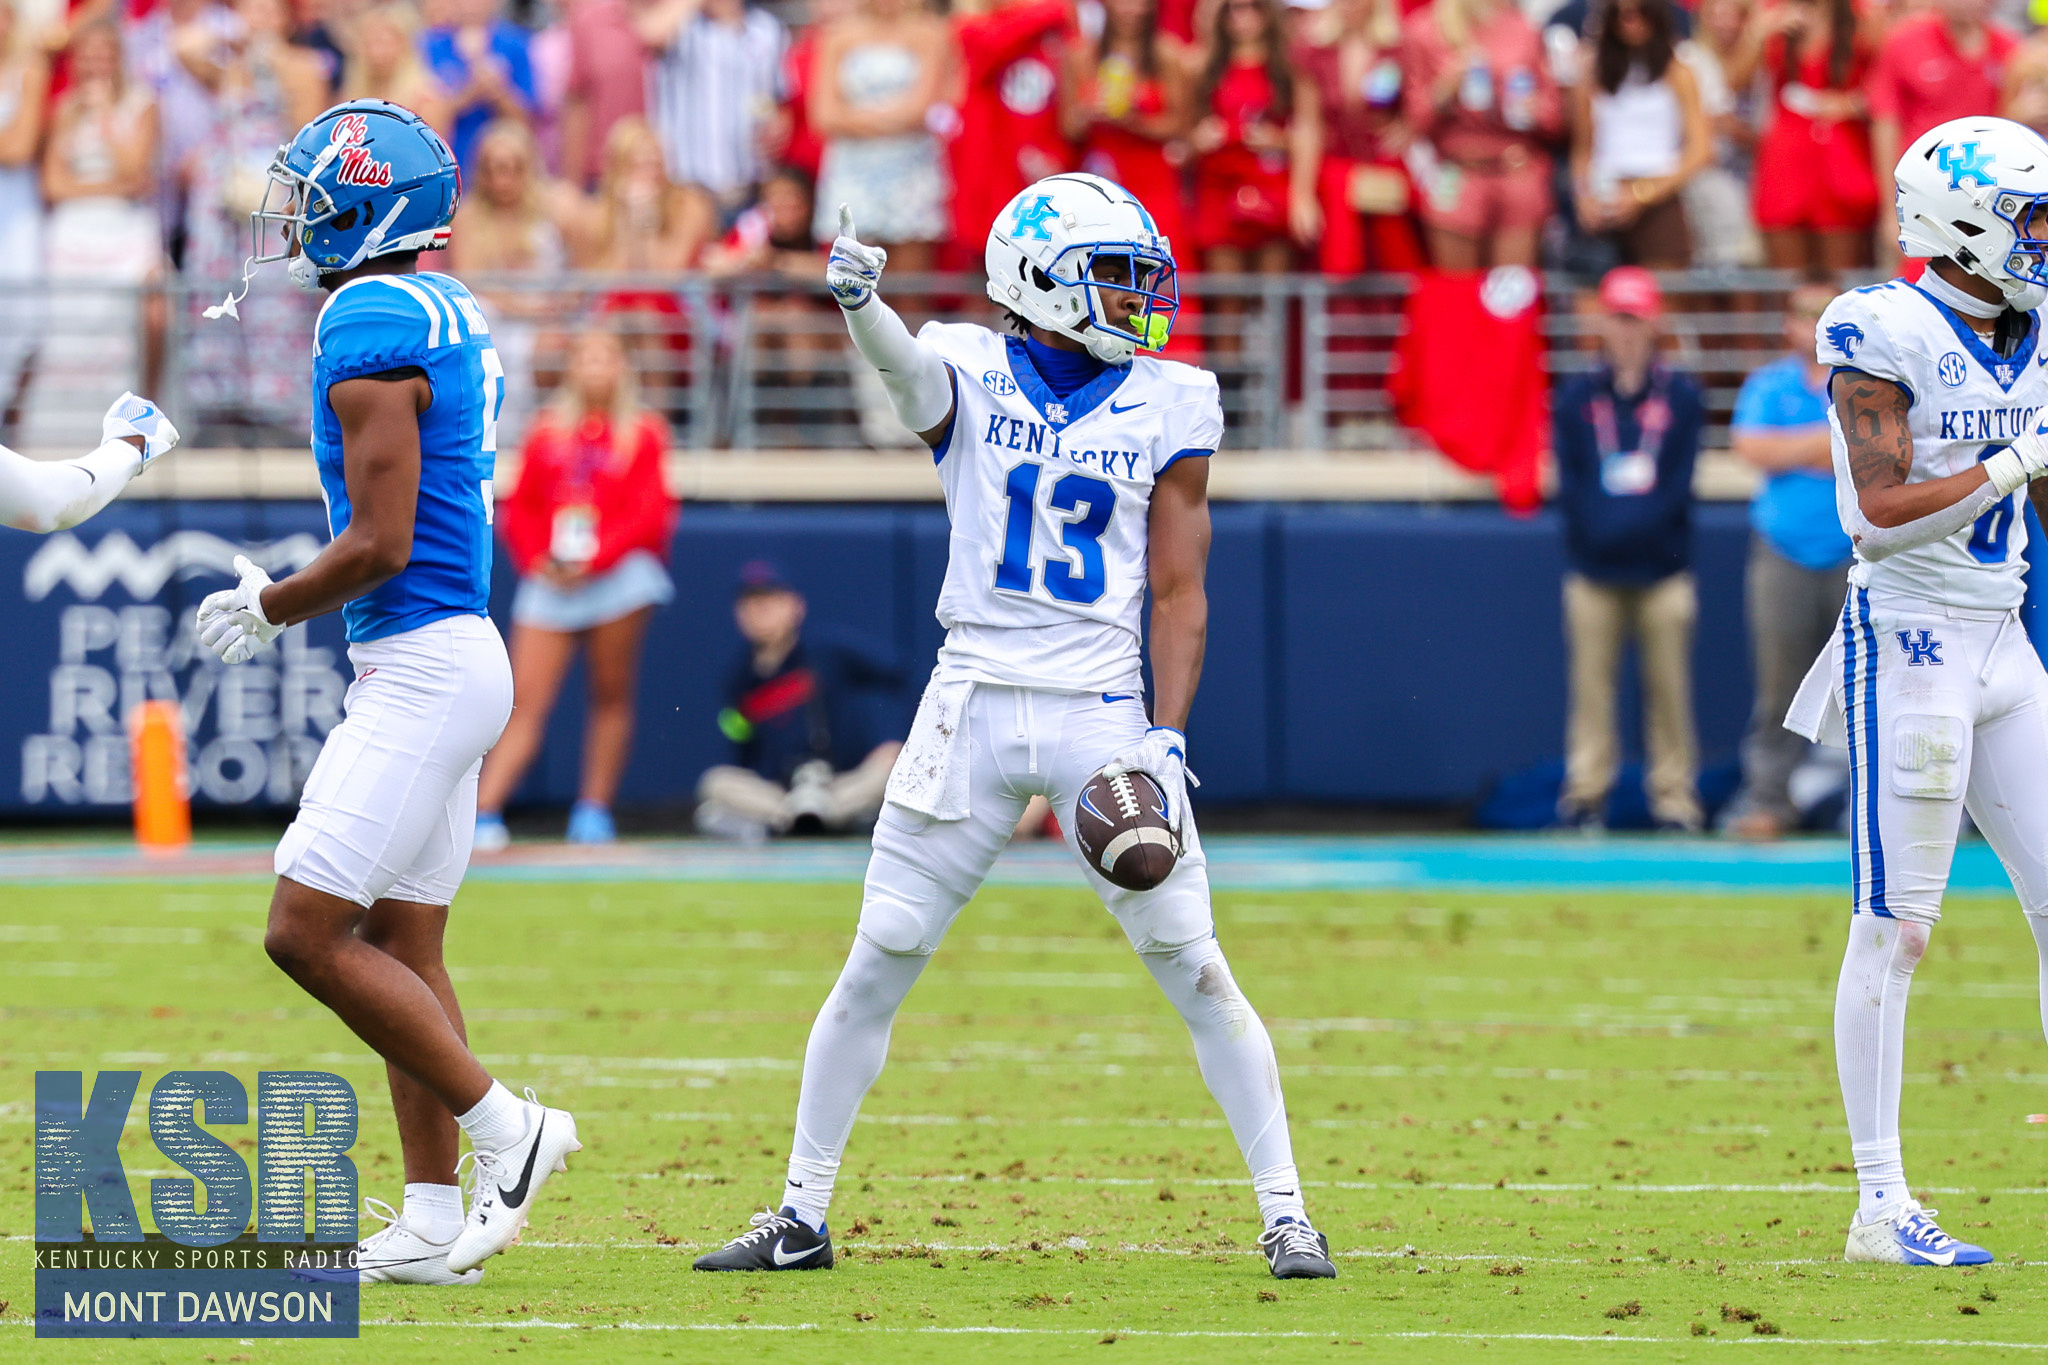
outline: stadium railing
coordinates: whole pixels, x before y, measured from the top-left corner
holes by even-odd
[[[595,318],[624,333],[638,365],[644,400],[670,417],[680,449],[709,458],[719,451],[818,452],[901,449],[914,440],[889,415],[885,394],[846,344],[842,325],[821,287],[776,276],[473,276],[510,380],[501,454],[513,454],[519,430],[560,381],[568,341]],[[241,306],[242,321],[206,320],[201,311],[227,293],[227,283],[178,280],[139,290],[53,281],[0,292],[0,392],[12,390],[15,445],[53,454],[96,439],[99,411],[119,387],[137,386],[151,353],[160,351],[158,395],[198,449],[303,449],[311,339],[319,302],[268,278]],[[1410,287],[1405,276],[1191,276],[1180,283],[1185,304],[1172,351],[1214,369],[1221,381],[1233,449],[1242,452],[1415,454],[1428,443],[1395,423],[1387,390]],[[1777,354],[1784,295],[1797,281],[1789,272],[1689,272],[1663,274],[1671,361],[1700,375],[1708,387],[1709,447],[1725,447],[1728,416],[1743,376]],[[1591,288],[1559,274],[1545,277],[1548,370],[1562,376],[1596,364]],[[913,326],[930,317],[1001,323],[977,275],[890,275],[890,296]],[[1445,470],[1449,495],[1476,483]]]

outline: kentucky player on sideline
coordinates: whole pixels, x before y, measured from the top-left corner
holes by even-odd
[[[329,734],[274,861],[278,879],[264,946],[273,960],[386,1060],[407,1177],[403,1209],[359,1249],[363,1278],[418,1284],[475,1283],[480,1263],[514,1242],[542,1185],[579,1146],[572,1116],[511,1095],[467,1049],[461,1012],[441,954],[448,911],[470,859],[478,768],[511,713],[512,687],[505,647],[486,613],[492,558],[492,480],[505,377],[477,303],[456,279],[418,270],[419,253],[445,247],[459,196],[456,162],[441,138],[412,112],[380,100],[359,100],[334,107],[303,127],[272,161],[249,270],[281,258],[299,285],[328,294],[315,327],[313,443],[333,540],[307,567],[277,582],[238,557],[239,585],[208,597],[198,610],[202,641],[230,664],[245,661],[290,625],[341,609],[355,672],[343,722]],[[457,1180],[458,1125],[470,1138],[474,1170],[466,1221]]]
[[[1851,759],[1852,918],[1835,1007],[1836,1056],[1861,1197],[1846,1242],[1846,1259],[1926,1266],[1989,1263],[1989,1251],[1951,1239],[1912,1197],[1903,1171],[1899,1119],[1907,995],[1940,909],[1965,806],[2010,875],[2042,956],[2044,1027],[2048,1027],[2048,677],[2017,616],[2024,594],[2026,524],[2020,490],[2042,509],[2048,448],[2038,433],[2048,396],[2040,306],[2048,297],[2048,142],[2015,122],[1978,116],[1942,124],[1917,139],[1895,171],[1901,250],[1934,260],[1918,284],[1897,280],[1839,296],[1818,325],[1817,359],[1832,368],[1832,429],[1839,515],[1857,544],[1839,635],[1808,674],[1785,724],[1808,737],[1846,745]]]
[[[110,502],[142,471],[179,442],[179,434],[157,406],[130,393],[124,393],[110,408],[103,419],[103,444],[83,457],[64,461],[36,461],[0,445],[0,525],[42,534],[67,529],[87,520]]]
[[[1081,859],[1087,878],[1190,1029],[1202,1075],[1225,1113],[1249,1166],[1266,1230],[1259,1242],[1276,1277],[1334,1277],[1326,1240],[1309,1225],[1294,1164],[1274,1049],[1261,1021],[1235,983],[1215,938],[1204,859],[1187,806],[1184,727],[1200,673],[1208,618],[1203,578],[1209,542],[1208,463],[1224,432],[1216,378],[1206,371],[1134,353],[1163,346],[1177,301],[1172,253],[1143,206],[1122,187],[1094,175],[1063,174],[1030,185],[999,214],[986,243],[988,291],[1021,335],[1007,337],[977,325],[928,323],[916,339],[876,292],[886,253],[858,242],[845,207],[826,273],[858,350],[879,372],[898,416],[933,449],[952,527],[949,563],[936,614],[949,631],[877,822],[855,942],[810,1034],[781,1211],[755,1214],[751,1230],[695,1263],[698,1270],[820,1269],[834,1264],[825,1215],[860,1102],[882,1069],[894,1015],[964,904],[977,891],[1032,795],[1047,796],[1072,841],[1074,803],[1097,771],[1143,770],[1160,784],[1186,853],[1153,891],[1119,890]],[[1141,680],[1141,603],[1149,586],[1154,696],[1148,725]]]

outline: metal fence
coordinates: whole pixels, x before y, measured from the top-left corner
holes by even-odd
[[[697,449],[892,448],[915,440],[893,419],[880,384],[852,352],[836,310],[820,285],[781,277],[603,276],[472,278],[510,381],[502,431],[511,441],[561,381],[571,339],[594,323],[617,330],[628,343],[646,401],[671,418],[679,445]],[[152,388],[196,446],[292,446],[304,441],[313,332],[319,301],[270,279],[240,305],[241,322],[202,317],[228,286],[179,280],[141,290],[59,282],[0,291],[0,385],[11,442],[32,449],[95,442],[100,411],[122,388]],[[1406,449],[1419,441],[1395,423],[1386,387],[1410,292],[1406,277],[1196,276],[1181,281],[1184,307],[1167,355],[1209,367],[1219,377],[1234,449]],[[1707,387],[1710,445],[1723,444],[1736,390],[1746,373],[1778,354],[1784,296],[1797,280],[1785,272],[1692,272],[1664,275],[1671,360],[1701,376]],[[889,298],[914,329],[928,318],[1002,324],[977,275],[890,275]],[[1596,362],[1590,290],[1560,275],[1545,278],[1548,365],[1553,374],[1577,373]],[[1486,402],[1485,356],[1473,361],[1473,401]]]

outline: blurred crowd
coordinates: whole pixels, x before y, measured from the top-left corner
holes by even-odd
[[[1025,182],[1061,169],[1085,168],[1124,182],[1152,207],[1187,269],[1339,271],[1550,263],[1596,275],[1612,264],[1846,268],[1888,264],[1878,221],[1896,151],[1936,121],[1993,111],[2048,129],[2048,38],[1977,0],[1564,0],[962,0],[946,13],[917,0],[811,0],[807,6],[702,0],[108,0],[14,0],[0,24],[0,271],[144,278],[167,268],[231,279],[268,155],[298,123],[334,100],[374,95],[412,107],[449,136],[469,189],[453,265],[467,271],[806,269],[844,201],[865,235],[892,248],[898,268],[973,266],[992,215]]]

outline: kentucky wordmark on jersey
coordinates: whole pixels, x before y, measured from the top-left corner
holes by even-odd
[[[2000,356],[1962,319],[1913,283],[1896,280],[1843,294],[1830,305],[1817,328],[1817,359],[1837,371],[1855,371],[1899,384],[1908,395],[1913,464],[1905,482],[1916,483],[1962,472],[2036,428],[2048,403],[2048,355],[2041,350],[2039,314],[2030,315],[2030,331],[2011,356]],[[2024,598],[2026,526],[2020,502],[2025,490],[2009,496],[1956,535],[1870,563],[1859,558],[1851,574],[1856,586],[1967,608],[2003,610],[2018,606]],[[1838,414],[1829,410],[1839,507],[1845,527],[1854,524],[1857,497]]]
[[[329,388],[346,380],[416,367],[425,375],[433,397],[420,416],[420,476],[411,558],[404,571],[343,608],[348,639],[354,644],[379,639],[452,615],[486,613],[492,565],[491,519],[498,418],[504,402],[505,376],[481,310],[467,288],[443,273],[356,277],[334,291],[323,305],[316,328],[312,438],[331,534],[338,535],[351,521],[340,424],[329,399]]]
[[[1177,459],[1212,455],[1224,433],[1217,379],[1205,370],[1144,355],[1105,371],[1061,400],[1037,372],[1022,342],[975,325],[933,323],[918,333],[953,369],[957,400],[952,425],[934,451],[952,525],[949,563],[936,614],[949,633],[939,656],[939,676],[1066,691],[1135,691],[1139,685],[1142,604],[1146,587],[1149,507],[1154,483]]]

